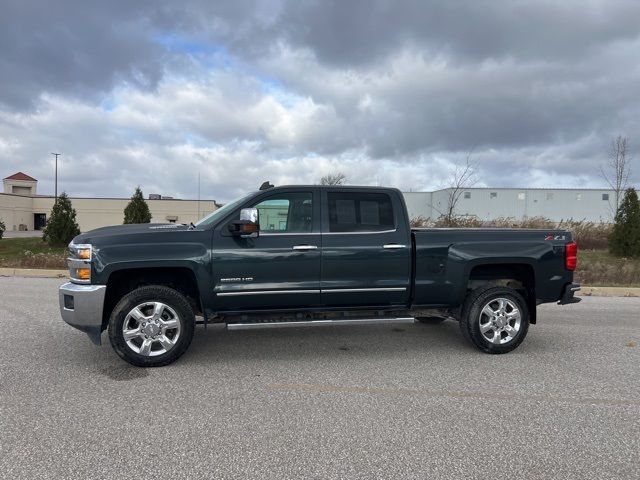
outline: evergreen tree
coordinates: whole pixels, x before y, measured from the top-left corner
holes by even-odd
[[[609,242],[609,250],[613,255],[631,257],[640,257],[640,202],[636,191],[633,187],[626,190],[623,198],[615,218],[615,224]]]
[[[148,205],[144,199],[143,194],[139,186],[138,185],[129,203],[124,210],[124,224],[150,223],[152,217]]]
[[[62,192],[60,196],[56,199],[49,218],[43,232],[43,240],[50,245],[65,246],[76,236],[80,234],[80,230],[76,220],[76,211],[72,207],[71,202],[66,193]]]
[[[3,236],[4,232],[6,229],[6,227],[1,218],[0,221],[0,240]]]

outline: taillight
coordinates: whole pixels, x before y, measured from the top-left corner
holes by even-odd
[[[577,264],[577,256],[578,248],[576,242],[570,242],[565,245],[565,268],[570,271],[575,271]]]

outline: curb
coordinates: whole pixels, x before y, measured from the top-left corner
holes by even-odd
[[[579,296],[615,297],[640,297],[640,288],[636,287],[600,287],[582,286],[580,291],[576,293]]]
[[[602,297],[640,297],[640,288],[636,287],[602,287],[582,286],[577,295],[585,297],[589,296]],[[0,277],[12,277],[45,278],[68,278],[68,270],[46,269],[33,269],[11,268],[0,268]]]
[[[41,278],[68,278],[68,270],[48,269],[34,269],[12,268],[0,268],[0,277],[18,277]]]

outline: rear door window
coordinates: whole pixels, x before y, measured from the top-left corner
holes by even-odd
[[[386,231],[395,229],[395,222],[392,203],[389,195],[382,193],[328,192],[329,232],[336,232]]]

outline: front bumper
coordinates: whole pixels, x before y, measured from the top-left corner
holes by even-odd
[[[106,285],[81,285],[69,282],[59,286],[59,304],[61,316],[66,323],[86,333],[94,344],[100,345],[101,341],[102,323],[104,301],[106,290]]]
[[[561,305],[576,303],[580,302],[581,298],[574,296],[576,292],[580,290],[581,286],[577,283],[569,283],[565,285],[561,298],[558,300],[558,304]]]

